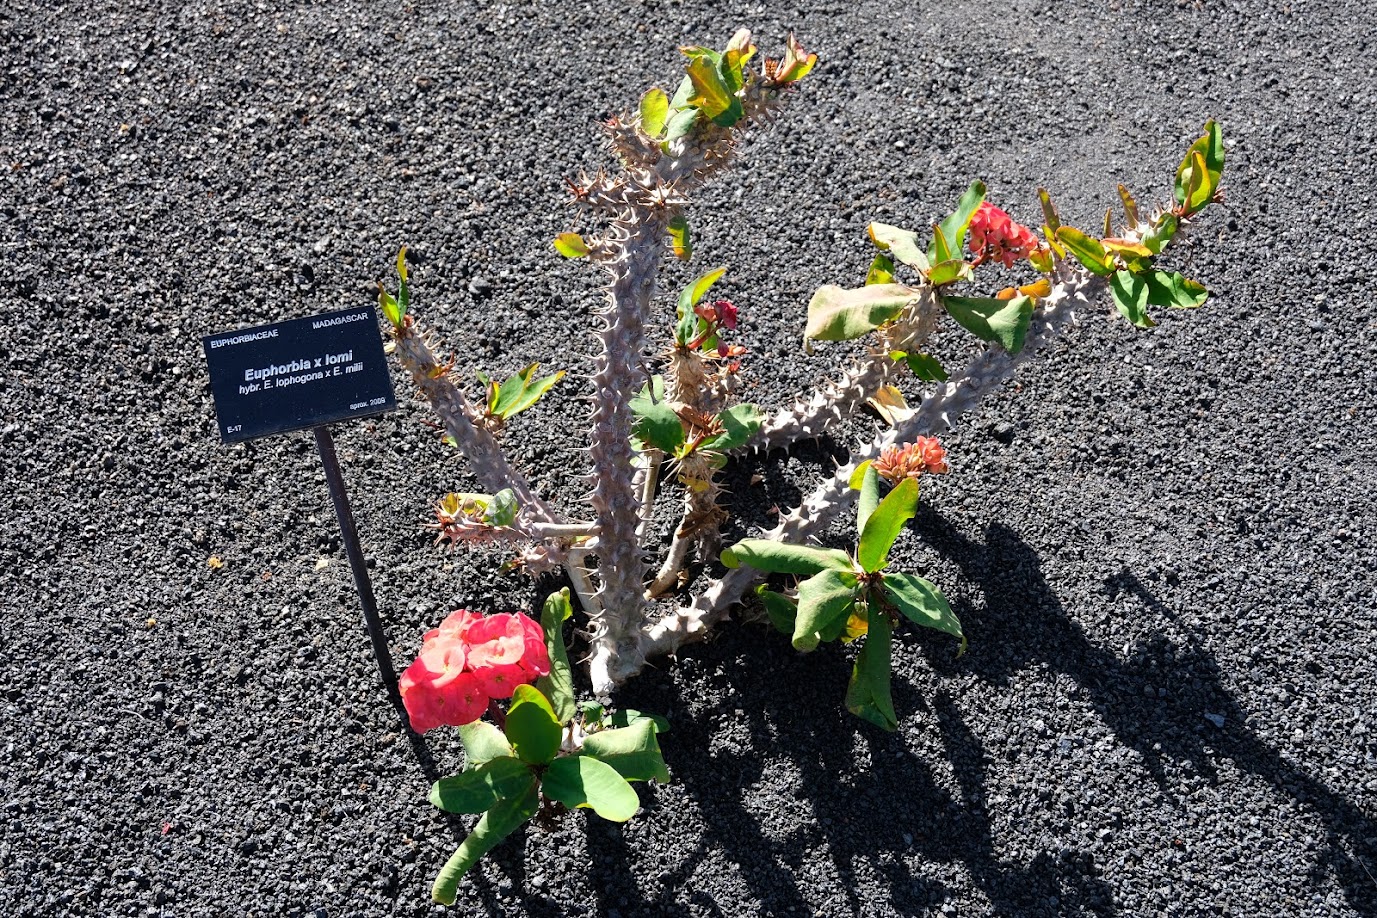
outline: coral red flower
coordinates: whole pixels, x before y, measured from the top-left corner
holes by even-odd
[[[978,262],[990,259],[1000,260],[1006,268],[1012,267],[1017,260],[1027,257],[1038,249],[1037,237],[1028,228],[1014,222],[1005,211],[987,202],[982,203],[972,218],[970,225],[970,247]]]
[[[479,719],[487,708],[490,699],[511,697],[517,685],[532,682],[550,671],[550,662],[541,625],[521,613],[484,616],[465,610],[456,610],[437,628],[425,633],[421,652],[399,679],[399,687],[414,729],[421,733],[444,725],[459,726]]]
[[[907,478],[916,478],[923,473],[944,474],[949,470],[945,451],[936,438],[919,436],[913,444],[885,449],[873,464],[877,474],[895,484]]]

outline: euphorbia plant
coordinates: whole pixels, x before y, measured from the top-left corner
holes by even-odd
[[[472,375],[437,359],[413,312],[404,253],[398,257],[399,293],[379,298],[402,364],[469,463],[483,493],[449,495],[437,507],[437,528],[449,541],[507,547],[531,574],[563,570],[587,619],[589,677],[600,700],[655,657],[702,637],[768,573],[804,575],[795,597],[767,589],[760,597],[802,650],[824,640],[865,638],[848,695],[849,708],[888,729],[897,722],[889,697],[889,638],[898,618],[966,637],[936,586],[888,566],[889,549],[913,510],[917,488],[902,472],[936,472],[946,463],[933,436],[993,391],[1105,291],[1134,326],[1150,327],[1149,307],[1195,307],[1205,301],[1205,288],[1157,264],[1206,206],[1219,200],[1224,153],[1218,126],[1211,121],[1178,168],[1171,203],[1147,211],[1121,185],[1122,223],[1109,213],[1098,236],[1064,225],[1044,190],[1040,234],[986,199],[986,185],[973,181],[950,214],[922,231],[875,222],[868,229],[876,251],[859,287],[822,286],[808,304],[803,345],[869,337],[864,355],[809,398],[771,410],[736,402],[737,370],[751,356],[728,336],[753,307],[748,297],[708,297],[726,269],[712,269],[689,284],[673,303],[659,303],[656,282],[666,257],[688,260],[694,254],[688,207],[704,183],[728,166],[746,129],[774,117],[817,61],[790,36],[783,57],[752,68],[758,50],[744,29],[721,50],[684,47],[685,73],[675,92],[650,88],[634,110],[602,125],[616,165],[567,180],[584,225],[553,240],[558,254],[594,264],[606,277],[606,306],[594,311],[598,343],[592,358],[589,519],[566,519],[511,465],[499,437],[519,436],[520,421],[505,422],[554,383],[535,379],[535,363],[495,389],[486,375],[480,405],[463,388]],[[725,462],[823,435],[871,406],[877,407],[885,426],[768,531],[728,549],[725,570],[712,566],[729,507],[717,476]],[[513,778],[503,816],[483,825],[504,826],[529,810],[538,783],[575,766],[521,757],[524,741],[510,740]],[[961,368],[933,352],[934,333],[949,320],[987,345]],[[656,568],[652,508],[658,494],[682,491],[683,513]],[[855,554],[813,546],[860,496]],[[512,708],[550,732],[535,689],[520,689]],[[995,263],[1028,276],[993,294],[980,286]],[[573,703],[541,689],[562,730],[574,722]],[[899,480],[887,497],[878,498],[882,470]],[[696,580],[690,565],[694,552],[707,570]],[[660,373],[648,365],[656,349],[664,356]],[[922,392],[911,408],[902,387]]]

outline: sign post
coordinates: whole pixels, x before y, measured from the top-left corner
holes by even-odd
[[[364,621],[384,686],[405,724],[409,724],[346,491],[329,424],[347,419],[371,416],[393,410],[396,406],[374,309],[362,307],[207,336],[202,339],[208,363],[222,443],[234,443],[295,430],[312,429],[361,604]]]

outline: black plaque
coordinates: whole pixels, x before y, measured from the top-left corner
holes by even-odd
[[[346,419],[374,415],[394,409],[396,402],[385,360],[377,316],[372,306],[366,306],[208,336],[202,339],[209,366],[213,394],[223,443],[233,443],[284,432],[320,426]]]

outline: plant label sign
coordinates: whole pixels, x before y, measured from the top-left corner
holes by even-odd
[[[375,312],[371,305],[207,336],[202,339],[209,367],[212,390],[222,442],[231,443],[387,412],[397,407]]]

